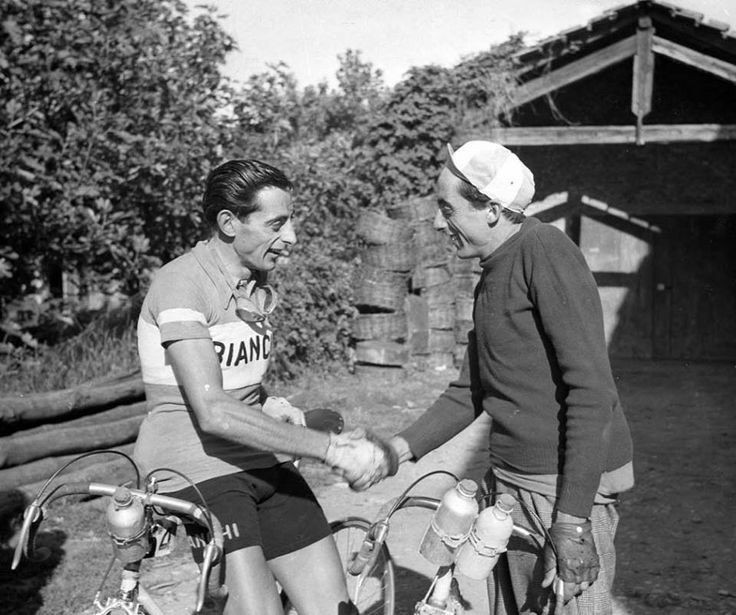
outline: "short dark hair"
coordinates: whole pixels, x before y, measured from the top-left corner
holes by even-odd
[[[282,171],[266,163],[253,159],[236,159],[225,162],[214,169],[209,174],[206,181],[202,204],[205,219],[212,228],[216,225],[217,216],[221,210],[227,209],[231,211],[241,220],[257,209],[258,205],[256,198],[258,192],[264,188],[275,187],[289,192],[293,191],[293,185]]]
[[[480,209],[486,206],[489,202],[493,202],[492,199],[480,192],[476,187],[462,179],[458,190],[461,197],[470,202],[473,207]],[[510,221],[518,224],[522,223],[526,217],[523,213],[512,210],[505,207],[501,206],[501,214]]]

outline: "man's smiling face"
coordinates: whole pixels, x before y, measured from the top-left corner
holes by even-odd
[[[234,220],[235,234],[232,244],[241,264],[250,270],[271,271],[279,261],[285,260],[296,241],[292,218],[293,207],[291,194],[279,188],[268,187],[260,190],[256,196],[258,208],[241,220]]]
[[[434,227],[439,230],[443,230],[449,234],[460,258],[484,258],[492,252],[492,244],[493,232],[488,223],[488,215],[491,207],[477,207],[460,195],[459,189],[462,184],[461,180],[445,168],[439,176],[436,187],[437,202],[439,209],[434,221]]]

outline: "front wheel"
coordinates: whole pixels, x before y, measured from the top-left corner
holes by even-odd
[[[395,580],[393,566],[388,549],[384,543],[381,548],[373,567],[366,576],[354,576],[347,572],[348,565],[358,552],[370,527],[370,523],[364,519],[351,517],[331,523],[333,535],[345,572],[349,595],[357,607],[360,615],[394,615],[395,601]]]
[[[351,517],[330,523],[333,536],[342,564],[350,597],[356,606],[360,615],[394,615],[395,589],[395,582],[393,565],[386,545],[382,545],[372,569],[364,576],[353,576],[348,571],[348,566],[359,551],[370,525],[366,519]],[[289,604],[287,596],[281,596],[285,604],[284,612],[288,615],[297,615],[296,610]]]

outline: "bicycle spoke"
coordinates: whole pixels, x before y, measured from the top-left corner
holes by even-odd
[[[349,592],[359,610],[361,615],[393,615],[394,603],[394,578],[392,565],[387,556],[387,549],[382,549],[377,558],[375,564],[371,570],[359,576],[355,576],[345,573]],[[365,521],[354,519],[349,519],[333,525],[333,535],[345,570],[353,557],[357,554],[365,537],[368,525]]]

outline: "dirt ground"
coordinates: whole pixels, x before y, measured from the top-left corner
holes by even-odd
[[[615,593],[617,615],[639,614],[646,615],[699,613],[736,614],[736,579],[734,575],[736,536],[733,520],[736,507],[736,367],[732,364],[629,361],[613,364],[616,378],[632,429],[635,448],[636,488],[623,496],[620,503],[621,523],[617,537],[618,560]],[[348,426],[371,426],[385,436],[409,423],[428,405],[455,375],[454,370],[417,372],[400,370],[331,378],[308,383],[291,394],[292,401],[305,407],[329,406],[344,412]],[[480,421],[417,464],[405,464],[397,476],[362,494],[353,493],[318,464],[304,463],[303,468],[331,520],[349,516],[374,517],[383,504],[429,470],[444,468],[461,476],[479,479],[486,467],[485,437],[487,426]],[[419,557],[416,550],[431,513],[415,510],[396,513],[388,540],[397,567],[397,615],[411,614],[415,602],[426,592],[434,570]],[[192,605],[197,571],[184,554],[151,562],[146,578],[149,589],[168,613],[185,613]],[[460,578],[461,591],[469,603],[468,615],[489,613],[482,583]],[[415,488],[414,493],[438,496],[449,485],[446,479],[434,476]],[[41,598],[41,606],[21,613],[47,615],[72,612]],[[3,584],[29,583],[27,579],[0,575],[0,594]],[[74,539],[63,544],[66,560],[74,558]]]

